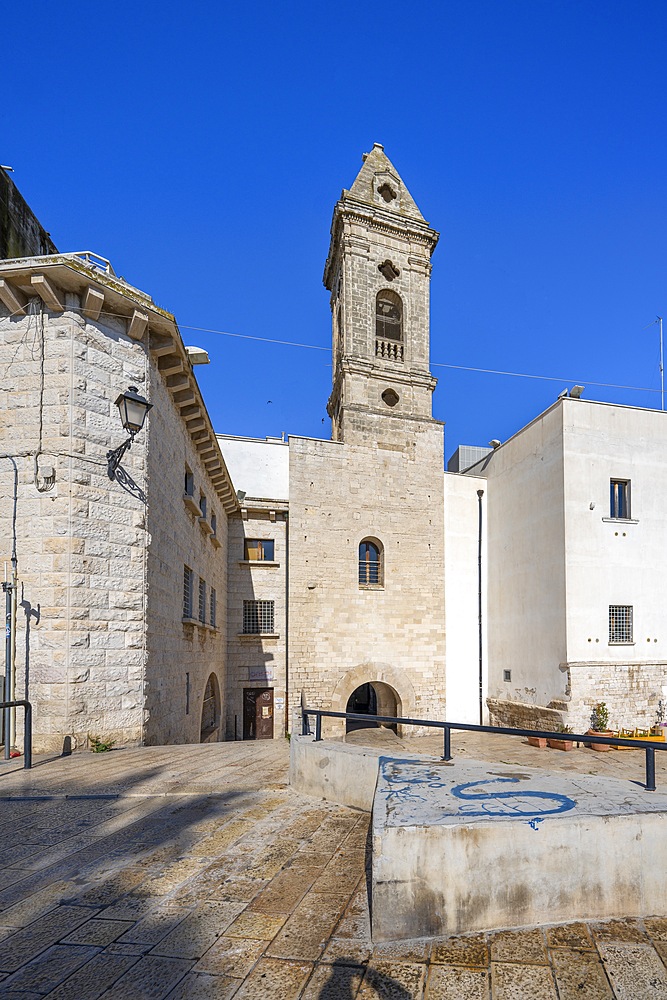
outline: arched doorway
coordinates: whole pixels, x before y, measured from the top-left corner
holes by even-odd
[[[385,723],[378,723],[374,717],[379,716],[397,717],[401,715],[401,706],[400,699],[396,691],[388,684],[378,681],[364,683],[356,688],[350,696],[347,703],[346,712],[366,715],[369,720],[346,720],[346,732],[350,732],[364,728],[376,728],[380,726],[390,729],[397,733],[397,726]]]
[[[200,735],[200,743],[217,741],[220,722],[221,709],[220,690],[216,675],[212,672],[206,684],[203,702]]]

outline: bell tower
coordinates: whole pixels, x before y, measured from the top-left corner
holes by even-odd
[[[440,235],[429,227],[380,143],[363,157],[363,165],[350,190],[344,190],[334,209],[329,252],[324,273],[324,283],[330,294],[333,341],[333,386],[327,409],[332,421],[332,439],[351,443],[360,443],[386,436],[401,436],[410,421],[432,421],[432,395],[436,382],[429,369],[429,304],[431,256]]]

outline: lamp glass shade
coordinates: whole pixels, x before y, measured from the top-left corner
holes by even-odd
[[[120,395],[116,401],[123,427],[131,433],[136,434],[142,429],[148,410],[153,406],[143,396],[139,395],[136,387],[131,386],[128,391]]]

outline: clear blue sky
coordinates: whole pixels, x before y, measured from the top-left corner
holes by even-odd
[[[328,295],[321,284],[333,204],[360,168],[362,153],[381,141],[430,224],[441,232],[432,277],[432,363],[438,382],[433,413],[446,423],[446,454],[458,445],[506,438],[552,402],[564,387],[581,381],[588,397],[659,408],[660,394],[595,387],[593,381],[659,388],[657,326],[641,329],[666,310],[666,184],[667,4],[653,0],[443,0],[439,2],[229,3],[154,4],[124,1],[104,6],[67,2],[11,5],[2,11],[4,100],[0,112],[0,161],[14,166],[16,183],[61,250],[91,249],[111,259],[116,271],[177,315],[185,340],[208,348],[213,364],[197,372],[218,431],[256,436],[286,433],[329,436],[325,407],[332,377],[328,353],[196,333],[189,326],[330,347]],[[556,376],[554,382],[464,372],[438,363]]]

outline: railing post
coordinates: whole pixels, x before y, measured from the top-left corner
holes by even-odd
[[[302,710],[302,735],[306,736],[310,735],[309,714],[304,710]]]
[[[655,748],[647,746],[645,751],[646,757],[646,782],[645,787],[647,791],[656,791],[655,770]]]
[[[32,705],[28,702],[24,702],[25,713],[24,724],[24,769],[30,769],[32,766]]]
[[[444,727],[444,751],[443,758],[446,762],[452,760],[451,747],[451,731],[449,725],[445,724]]]
[[[321,741],[322,737],[321,733],[322,725],[322,716],[318,713],[316,716],[316,728],[315,741]]]

